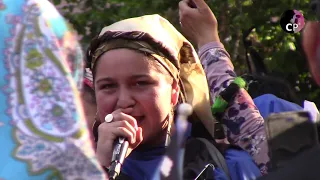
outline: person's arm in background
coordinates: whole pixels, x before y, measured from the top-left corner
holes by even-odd
[[[215,98],[234,80],[236,76],[232,62],[230,61],[230,57],[219,38],[216,18],[204,0],[193,0],[197,8],[192,8],[188,6],[189,0],[182,0],[179,5],[180,11],[179,11],[182,30],[187,37],[197,43],[199,50],[199,57],[206,73],[211,94],[212,101],[215,101]],[[253,158],[258,165],[263,174],[267,174],[267,167],[266,165],[269,161],[267,140],[264,125],[264,121],[251,98],[245,89],[241,89],[234,101],[224,113],[223,116],[223,123],[227,126],[228,138],[232,143],[237,145],[246,150]]]

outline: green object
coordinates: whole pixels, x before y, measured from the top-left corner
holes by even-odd
[[[237,84],[240,88],[242,88],[246,89],[246,81],[240,77],[237,77],[235,78],[233,83]]]
[[[215,115],[217,113],[221,113],[225,111],[225,110],[228,106],[228,102],[225,100],[219,95],[215,100],[215,101],[211,108],[212,114]],[[238,85],[241,88],[245,88],[246,90],[246,81],[240,77],[236,77],[233,82],[233,83]]]
[[[211,108],[212,114],[215,115],[213,114],[224,112],[228,105],[228,102],[224,100],[221,96],[218,96],[215,101]]]

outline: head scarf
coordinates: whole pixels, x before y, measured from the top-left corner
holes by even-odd
[[[79,97],[79,89],[82,84],[82,59],[81,50],[74,34],[51,3],[45,0],[0,0],[0,25],[1,29],[0,38],[0,134],[1,151],[0,156],[0,179],[105,179],[105,176],[94,156],[94,152],[91,144]]]
[[[91,69],[94,71],[96,63],[100,56],[105,52],[112,49],[121,48],[129,48],[150,54],[155,57],[155,59],[167,69],[171,75],[179,81],[181,102],[186,102],[192,105],[194,110],[194,118],[200,120],[211,134],[214,137],[214,119],[211,113],[208,86],[206,76],[196,52],[190,42],[174,28],[172,24],[165,19],[158,15],[147,15],[144,16],[123,20],[106,27],[102,29],[101,33],[92,42],[87,52],[87,59]]]

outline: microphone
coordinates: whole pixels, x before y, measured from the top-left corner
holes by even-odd
[[[129,143],[126,138],[122,137],[119,137],[115,142],[115,144],[113,152],[112,159],[108,174],[109,174],[109,178],[110,180],[114,180],[119,176],[121,169],[123,163],[129,146]]]

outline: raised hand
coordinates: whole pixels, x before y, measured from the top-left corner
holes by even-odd
[[[197,43],[198,47],[199,48],[204,45],[210,42],[216,41],[220,41],[218,33],[218,25],[217,20],[215,16],[208,5],[206,4],[204,0],[190,0],[182,0],[179,4],[179,10],[180,22],[182,30],[185,36],[196,43]],[[193,7],[189,4],[194,3]]]
[[[136,119],[129,115],[132,111],[132,108],[125,109],[121,109],[115,110],[112,114],[113,117],[111,122],[107,122],[101,123],[98,129],[98,135],[97,150],[96,154],[98,159],[103,166],[107,167],[110,165],[112,157],[114,140],[119,137],[123,137],[127,138],[129,143],[129,147],[127,155],[142,142],[143,139],[142,134],[142,130],[139,126],[138,128]]]

